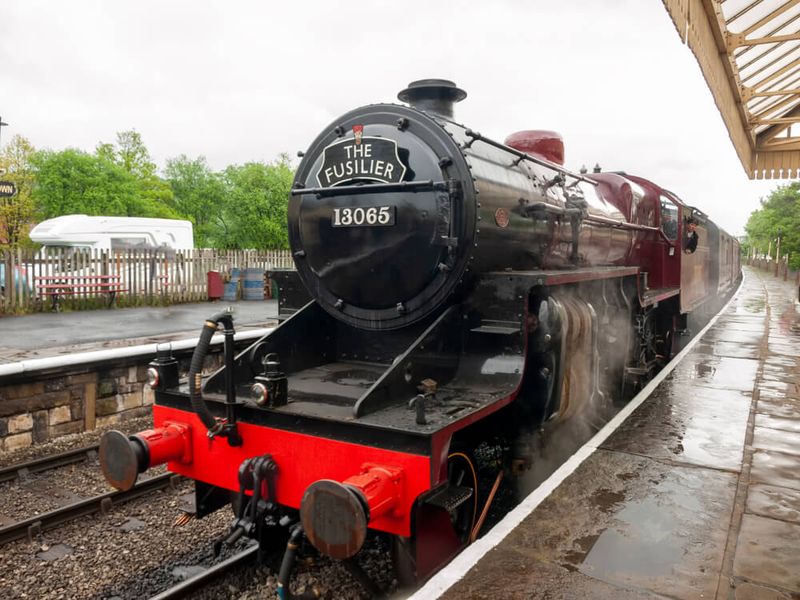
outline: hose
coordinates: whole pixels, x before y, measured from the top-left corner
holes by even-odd
[[[215,315],[205,321],[199,340],[192,355],[188,377],[191,406],[193,410],[198,416],[205,427],[211,432],[217,432],[219,425],[218,421],[209,410],[202,396],[201,386],[202,382],[202,368],[211,340],[217,329],[218,324],[222,323],[227,328],[231,329],[233,325],[232,315],[226,311]]]
[[[469,543],[473,543],[477,538],[479,532],[482,527],[488,512],[490,506],[498,489],[504,474],[504,471],[501,469],[498,474],[491,490],[489,494],[479,519],[477,523],[472,531],[469,539]]]
[[[294,565],[296,554],[304,533],[301,525],[297,525],[291,532],[280,568],[278,577],[277,592],[279,600],[316,600],[320,595],[315,591],[305,590],[301,595],[295,595],[291,593],[289,585],[290,576]]]

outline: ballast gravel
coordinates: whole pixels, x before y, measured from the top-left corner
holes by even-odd
[[[85,517],[41,534],[32,541],[23,539],[0,546],[0,598],[7,599],[90,599],[111,598],[123,600],[150,597],[230,556],[241,548],[224,548],[219,558],[213,555],[213,542],[228,531],[232,518],[231,509],[224,508],[202,519],[192,519],[182,527],[174,524],[184,513],[187,495],[193,495],[192,483],[184,480],[175,491],[169,488],[112,508],[108,514]],[[104,480],[97,459],[93,458],[0,484],[0,527],[112,489]],[[364,599],[370,596],[341,564],[323,557],[299,559],[292,577],[291,589],[296,592],[312,587],[320,591],[323,598]],[[276,598],[278,557],[268,566],[246,566],[235,569],[206,588],[193,594],[192,598]],[[131,433],[152,427],[151,417],[143,417],[100,430],[61,437],[36,446],[11,453],[0,454],[0,466],[10,465],[97,443],[103,432],[112,428]],[[395,588],[389,551],[379,540],[370,540],[358,558],[362,568],[387,592]],[[164,467],[148,470],[147,477],[163,471]]]

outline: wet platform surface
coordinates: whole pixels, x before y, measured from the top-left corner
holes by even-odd
[[[763,272],[747,269],[743,287],[728,308],[646,401],[516,528],[441,597],[462,600],[468,598],[714,598],[722,600],[755,600],[800,598],[800,324],[796,288]]]
[[[162,342],[197,337],[206,319],[223,310],[232,309],[236,331],[275,325],[278,312],[277,300],[178,304],[160,307],[116,308],[55,313],[49,312],[26,315],[0,317],[0,365],[39,358],[128,346]]]

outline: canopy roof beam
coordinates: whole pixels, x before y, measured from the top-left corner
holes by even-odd
[[[791,136],[791,126],[800,123],[800,0],[750,0],[743,3],[723,0],[662,0],[682,39],[694,53],[728,130],[735,149],[744,168],[750,178],[795,178],[800,170],[800,137]]]

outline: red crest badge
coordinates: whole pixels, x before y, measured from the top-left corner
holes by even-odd
[[[355,141],[355,145],[360,145],[362,141],[363,131],[364,128],[363,125],[353,125],[352,129],[354,136]]]
[[[507,209],[503,208],[498,208],[495,213],[495,221],[498,226],[502,228],[506,228],[509,224],[510,220],[510,215]]]

